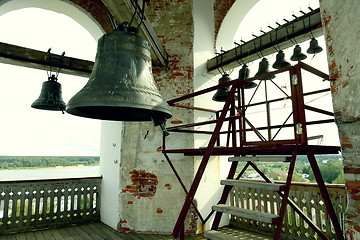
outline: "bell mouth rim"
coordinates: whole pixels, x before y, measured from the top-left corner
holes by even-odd
[[[69,104],[65,110],[69,114],[73,115],[88,118],[101,120],[116,121],[142,122],[145,121],[152,121],[152,115],[162,116],[164,120],[170,119],[173,115],[171,110],[163,107],[155,107],[151,108],[145,106],[137,105],[136,107],[128,106],[103,106],[99,105],[95,106],[94,105],[88,106],[81,106],[73,107]]]

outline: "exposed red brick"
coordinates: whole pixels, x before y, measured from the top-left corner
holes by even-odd
[[[352,195],[351,198],[355,200],[360,200],[360,195]]]
[[[157,211],[155,211],[159,214],[163,213],[163,210],[161,208],[157,208]]]
[[[222,23],[226,15],[232,6],[234,4],[235,0],[216,0],[214,3],[214,15],[215,33],[215,40],[217,37],[217,35],[221,26]]]
[[[324,9],[322,17],[325,27],[327,26],[331,19],[331,16],[326,14],[326,12]]]
[[[172,189],[172,185],[170,184],[165,184],[165,187],[169,189],[169,190]]]
[[[342,149],[351,148],[353,148],[353,145],[351,144],[341,144]]]
[[[113,29],[113,27],[108,16],[108,10],[102,1],[94,0],[86,0],[88,1],[80,0],[69,0],[72,2],[76,5],[81,9],[85,11],[93,17],[101,26],[104,30],[106,32],[111,32]]]
[[[349,181],[345,183],[346,188],[347,187],[354,188],[360,188],[360,182],[357,182]]]
[[[344,167],[344,173],[356,174],[360,174],[360,168],[346,167]]]
[[[158,182],[157,177],[155,174],[150,173],[143,170],[134,170],[129,172],[131,181],[132,181],[132,185],[128,185],[124,188],[123,188],[121,192],[124,193],[129,193],[134,196],[140,199],[142,197],[151,198],[155,195]]]
[[[128,201],[127,204],[133,204],[133,201]]]
[[[351,219],[356,218],[359,216],[356,214],[345,214],[347,213],[344,214],[347,219]]]
[[[184,122],[180,120],[174,120],[170,122],[172,123],[170,124],[180,124]]]
[[[353,188],[349,188],[348,186],[347,191],[349,194],[356,194],[360,192],[360,190]]]

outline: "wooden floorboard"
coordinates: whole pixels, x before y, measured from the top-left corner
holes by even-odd
[[[92,223],[54,229],[49,229],[30,232],[4,235],[0,235],[0,240],[173,240],[174,238],[169,235],[156,235],[150,234],[128,233],[120,233],[104,224],[99,222],[95,223]],[[185,239],[188,240],[196,240],[205,239],[200,235],[195,236],[186,236]]]

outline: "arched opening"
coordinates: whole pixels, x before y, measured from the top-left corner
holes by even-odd
[[[226,51],[236,46],[234,42],[240,43],[241,39],[246,42],[264,33],[260,31],[267,32],[272,29],[267,26],[277,27],[276,23],[283,24],[287,23],[284,19],[290,21],[294,19],[292,15],[299,16],[303,14],[299,11],[309,12],[308,6],[314,9],[319,8],[319,1],[315,0],[305,2],[280,0],[275,3],[271,1],[255,1],[251,7],[247,5],[243,6],[237,1],[228,12],[221,26],[217,40],[216,47],[218,51],[222,48]],[[307,126],[307,132],[308,136],[314,139],[308,144],[321,145],[339,146],[339,138],[336,124],[334,122],[324,124]],[[324,36],[317,37],[318,42],[323,51],[315,55],[306,53],[311,39],[311,33],[309,33],[309,41],[298,43],[307,57],[303,62],[315,68],[328,74],[329,73]],[[304,97],[305,104],[314,107],[328,111],[333,113],[333,107],[331,93],[329,91],[322,94]],[[314,76],[303,71],[304,93],[317,90],[330,88],[330,83]],[[282,125],[287,115],[283,118],[276,118],[282,115],[282,111],[288,108],[291,114],[291,105],[288,98],[283,101],[277,105],[272,104],[271,123]],[[265,108],[259,109],[252,112],[248,111],[247,116],[251,123],[258,127],[266,125],[266,116],[260,115],[266,112]],[[279,74],[274,81],[290,96],[290,80],[288,74]],[[284,51],[286,60],[292,65],[297,64],[297,61],[291,61],[290,58],[293,54],[294,47],[297,44],[296,39],[292,39],[294,46],[287,49],[280,49]],[[262,58],[260,51],[259,54],[259,60],[246,64],[250,67],[250,77],[252,77],[259,71],[259,64]],[[313,121],[318,120],[319,114],[309,111],[305,112],[307,121]],[[271,67],[276,60],[276,53],[266,56],[270,64],[269,71],[277,70]],[[232,80],[238,78],[240,67],[229,71]],[[251,98],[255,89],[248,89],[245,93],[248,97],[246,103]],[[342,177],[333,183],[343,183],[343,176],[338,177]],[[337,165],[341,167],[340,156],[336,160]],[[239,22],[236,31],[233,23]],[[249,10],[246,13],[242,14],[245,7]],[[268,86],[268,90],[278,91],[276,88],[272,89]],[[252,103],[256,102],[256,96],[252,99]],[[259,88],[259,91],[264,94],[264,90]],[[235,12],[238,12],[240,16],[236,16]],[[255,135],[252,138],[257,139]]]
[[[100,156],[100,132],[101,122],[94,120],[75,117],[68,114],[55,111],[47,111],[31,108],[31,103],[37,99],[40,93],[42,83],[47,80],[47,73],[44,71],[4,64],[0,64],[0,96],[3,113],[1,128],[2,136],[0,140],[2,148],[0,155],[21,156]],[[96,41],[102,34],[102,30],[91,19],[87,19],[87,24],[81,18],[85,19],[86,15],[79,10],[67,3],[56,1],[32,1],[18,1],[14,0],[0,6],[0,29],[2,33],[0,41],[11,44],[39,50],[46,51],[51,47],[51,53],[58,54],[65,52],[65,56],[74,57],[94,61],[96,52]],[[88,79],[59,73],[58,81],[62,86],[62,95],[65,103],[84,86]],[[46,9],[54,8],[54,2],[58,12],[65,11],[66,15]],[[74,21],[69,15],[76,13],[78,21]],[[91,174],[100,172],[98,168],[93,170]],[[88,26],[92,30],[88,31],[84,26]],[[57,177],[70,177],[66,174]]]

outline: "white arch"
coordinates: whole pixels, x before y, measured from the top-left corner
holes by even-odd
[[[233,48],[233,40],[240,24],[246,15],[250,10],[259,0],[237,0],[232,6],[224,18],[219,30],[216,41],[216,49],[221,49],[221,47],[226,50]]]
[[[78,6],[73,4],[69,1],[51,0],[0,0],[0,16],[8,12],[20,9],[25,8],[33,7],[53,11],[62,14],[66,15],[76,21],[88,31],[96,41],[105,33],[99,23],[89,14]]]

